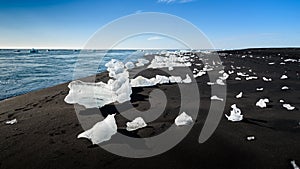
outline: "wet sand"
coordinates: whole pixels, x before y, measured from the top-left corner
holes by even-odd
[[[141,159],[132,159],[118,156],[110,153],[97,146],[92,146],[90,141],[85,139],[77,139],[77,135],[83,131],[75,113],[74,106],[65,103],[64,99],[68,92],[68,83],[37,91],[5,100],[0,102],[0,168],[130,168],[170,168],[174,169],[191,168],[229,168],[233,169],[252,168],[292,168],[290,161],[294,159],[299,166],[300,162],[300,74],[300,62],[284,62],[285,59],[300,59],[300,49],[291,49],[256,49],[224,51],[219,52],[226,72],[232,70],[231,65],[237,70],[227,80],[227,96],[224,114],[229,114],[231,105],[236,104],[241,109],[245,120],[236,123],[230,122],[223,116],[215,132],[205,143],[199,144],[198,137],[206,118],[211,101],[210,86],[206,84],[209,80],[207,75],[197,78],[201,100],[193,100],[191,104],[200,104],[199,114],[191,131],[181,142],[172,149],[158,156]],[[180,105],[180,95],[177,84],[158,85],[158,86],[133,89],[131,102],[138,110],[145,110],[149,109],[148,95],[154,89],[162,89],[168,98],[167,111],[155,121],[148,124],[148,127],[131,133],[124,130],[125,120],[120,114],[116,114],[116,120],[119,127],[118,132],[135,137],[147,137],[159,134],[171,125],[178,113]],[[259,79],[246,81],[243,77],[241,81],[235,80],[236,72],[246,72],[252,76],[254,72]],[[270,99],[269,107],[262,109],[254,105],[258,100],[266,97]],[[103,114],[117,113],[113,105],[108,105],[100,109]],[[281,99],[296,107],[293,111],[286,110],[279,101]],[[97,75],[97,80],[105,81],[109,78],[106,73]],[[13,125],[6,125],[5,121],[16,118],[19,122]],[[143,73],[150,77],[158,72],[152,71]],[[263,76],[272,78],[271,82],[262,81]],[[239,92],[243,92],[243,97],[239,99],[234,98]],[[255,136],[255,140],[248,141],[246,136]],[[284,74],[288,75],[288,79],[283,80],[279,78]],[[281,90],[281,87],[287,85],[290,89],[286,91]],[[255,89],[259,87],[265,88],[260,93]],[[196,67],[194,62],[192,68]],[[249,69],[254,70],[249,73]]]

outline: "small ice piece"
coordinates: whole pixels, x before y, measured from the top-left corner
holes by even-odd
[[[288,76],[286,75],[282,75],[280,79],[283,80],[288,78]]]
[[[233,69],[231,72],[229,69],[228,73],[229,75],[234,73]]]
[[[193,74],[194,78],[202,76],[205,74],[206,74],[206,72],[202,70],[200,70],[197,74],[194,75]]]
[[[115,114],[111,114],[113,115],[108,115],[104,120],[97,123],[90,129],[85,131],[77,136],[77,138],[86,138],[92,141],[93,144],[98,144],[111,139],[111,135],[112,136],[117,133],[117,127],[116,123],[115,118],[114,119]]]
[[[255,139],[255,136],[248,136],[247,139],[249,141],[251,141]]]
[[[214,85],[214,83],[212,82],[207,82],[207,85]]]
[[[294,110],[295,108],[296,107],[289,105],[291,104],[282,104],[284,105],[282,106],[288,110]]]
[[[229,73],[228,75],[225,71],[225,74],[224,72],[222,77],[218,77],[222,80],[224,80],[228,79],[229,75]]]
[[[300,169],[298,165],[296,164],[295,160],[293,160],[290,162],[294,169]]]
[[[239,76],[246,77],[250,76],[248,74],[240,72],[237,72],[238,77]]]
[[[191,83],[192,81],[192,80],[188,74],[186,74],[186,78],[181,81],[184,83]]]
[[[265,98],[266,99],[260,99],[256,104],[256,106],[263,108],[267,107],[266,103],[269,103],[269,99]]]
[[[239,81],[243,80],[239,77],[236,77],[235,80]]]
[[[284,100],[282,99],[279,100],[280,103],[284,103]]]
[[[6,121],[5,124],[9,125],[13,125],[13,124],[17,123],[17,119],[13,119],[13,120]]]
[[[149,63],[150,62],[146,59],[141,59],[143,58],[139,59],[138,58],[138,63],[136,63],[136,65],[137,67],[144,66],[144,65]]]
[[[153,78],[149,79],[142,76],[139,76],[133,79],[131,79],[130,84],[133,87],[141,87],[152,86],[156,85],[156,78]]]
[[[297,60],[295,59],[285,59],[284,62],[297,62]]]
[[[213,100],[224,101],[222,100],[224,99],[219,97],[215,95],[211,97],[211,100]]]
[[[263,88],[256,88],[256,91],[263,91],[265,89]]]
[[[131,122],[127,122],[126,125],[127,126],[126,129],[128,131],[133,131],[147,126],[146,122],[144,121],[142,117],[138,117],[136,118]]]
[[[259,78],[254,76],[253,76],[246,77],[246,80],[258,79]]]
[[[240,92],[237,96],[236,94],[236,98],[241,98],[243,94],[243,92]]]
[[[267,81],[273,81],[271,80],[273,79],[264,77],[263,78],[262,77],[263,81],[269,82]]]
[[[274,62],[271,62],[267,64],[271,65],[274,65],[276,63]]]
[[[133,62],[127,62],[125,65],[125,66],[129,71],[129,69],[133,69],[135,66]]]
[[[156,83],[161,84],[169,83],[169,78],[165,76],[160,75],[156,75],[156,79],[155,77],[156,81]]]
[[[243,115],[241,114],[241,110],[238,108],[237,108],[236,104],[234,104],[231,106],[232,110],[231,109],[230,113],[229,117],[226,113],[225,115],[228,120],[234,122],[241,121],[243,119]]]
[[[179,76],[170,76],[169,79],[171,83],[182,83],[182,78]]]
[[[284,90],[288,90],[289,88],[286,86],[284,86],[280,89]]]
[[[184,112],[181,113],[181,114],[176,117],[175,122],[176,126],[178,126],[189,125],[193,123],[192,117],[188,115]]]
[[[216,84],[221,85],[225,85],[225,84],[222,79],[217,79],[216,82]]]
[[[221,70],[217,73],[222,74],[226,71],[222,70]]]

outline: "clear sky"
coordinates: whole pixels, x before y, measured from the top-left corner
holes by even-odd
[[[144,12],[160,12],[167,13],[178,16],[189,21],[198,27],[209,38],[216,48],[235,48],[258,47],[300,47],[300,0],[105,0],[2,0],[0,2],[0,48],[82,48],[86,41],[100,28],[106,24],[120,17],[135,13]],[[154,39],[151,40],[159,40],[160,38]]]

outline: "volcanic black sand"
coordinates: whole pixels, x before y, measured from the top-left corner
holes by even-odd
[[[9,169],[18,168],[99,168],[103,169],[128,168],[147,169],[160,168],[164,169],[203,168],[220,168],[241,169],[245,168],[266,169],[292,168],[290,161],[294,159],[299,166],[300,162],[300,74],[300,49],[291,49],[255,49],[224,51],[219,52],[222,61],[226,72],[234,67],[235,71],[227,80],[227,92],[226,105],[219,125],[215,132],[205,143],[199,144],[198,137],[206,118],[210,104],[210,86],[206,84],[209,80],[207,74],[197,79],[201,100],[199,115],[190,133],[177,145],[172,149],[155,157],[136,159],[121,157],[110,153],[97,146],[93,146],[88,139],[77,139],[77,135],[83,131],[75,113],[74,106],[65,103],[64,99],[68,92],[68,83],[8,99],[0,102],[0,167]],[[168,84],[151,87],[133,89],[132,103],[138,110],[145,110],[149,108],[148,95],[152,89],[161,89],[168,97],[167,113],[160,117],[155,122],[149,123],[148,127],[131,133],[124,130],[125,121],[120,114],[116,114],[116,120],[119,127],[119,132],[136,137],[148,137],[159,134],[172,124],[177,115],[180,104],[180,97],[177,84]],[[223,114],[229,114],[231,104],[236,104],[241,109],[244,116],[243,122],[229,122]],[[243,76],[241,81],[235,80],[237,72],[243,72],[259,78],[247,81]],[[270,98],[267,108],[260,108],[254,105],[260,98]],[[105,114],[116,113],[113,105],[108,105],[100,109]],[[279,101],[281,99],[297,108],[291,111],[286,110]],[[108,78],[107,73],[97,74],[97,80],[106,81]],[[13,125],[6,125],[5,121],[16,118],[19,122]],[[271,82],[262,81],[262,76],[272,78]],[[234,96],[243,91],[243,97],[238,99]],[[279,79],[284,73],[289,78],[284,80]],[[281,86],[288,86],[290,90],[282,91]],[[254,140],[248,141],[246,136],[255,136]],[[153,70],[145,74],[149,75],[158,73]],[[264,87],[264,91],[255,91],[260,87]],[[284,59],[295,59],[294,62]],[[198,104],[199,100],[192,101]]]

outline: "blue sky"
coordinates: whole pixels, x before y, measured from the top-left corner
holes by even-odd
[[[100,28],[106,24],[114,20],[127,15],[142,12],[160,12],[172,14],[187,20],[199,28],[210,40],[216,48],[235,48],[258,47],[300,47],[300,24],[299,20],[300,16],[300,0],[200,0],[109,0],[105,1],[97,0],[12,0],[0,0],[0,48],[82,48],[88,39]]]

